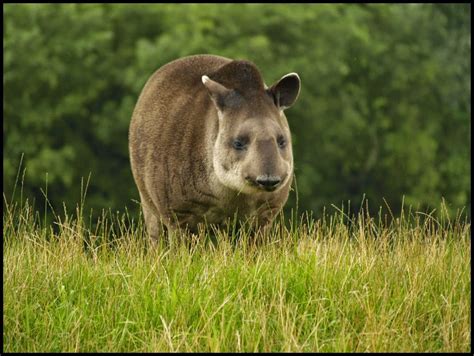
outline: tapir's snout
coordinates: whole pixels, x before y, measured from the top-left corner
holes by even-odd
[[[281,177],[277,176],[271,176],[265,175],[263,176],[258,176],[256,180],[259,186],[266,190],[272,191],[273,190],[277,188],[280,184],[282,180]]]
[[[249,176],[245,179],[253,185],[261,189],[268,191],[273,191],[277,189],[281,184],[283,180],[282,177],[278,176],[270,175],[261,175],[254,178],[253,178]]]

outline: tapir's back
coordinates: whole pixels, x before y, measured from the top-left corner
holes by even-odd
[[[132,158],[132,164],[139,163],[145,159],[143,148],[152,144],[158,152],[161,149],[168,151],[173,149],[179,142],[184,145],[198,143],[197,138],[192,142],[188,142],[188,137],[204,126],[203,120],[211,104],[208,94],[202,84],[201,77],[215,71],[232,60],[223,57],[208,55],[197,55],[176,60],[163,66],[152,75],[144,87],[134,110],[130,127],[130,146]]]
[[[153,74],[145,85],[135,108],[136,113],[145,113],[149,111],[162,110],[162,109],[179,107],[184,103],[183,100],[188,101],[191,99],[195,100],[195,95],[200,93],[204,97],[206,92],[202,85],[201,77],[216,71],[231,60],[223,57],[210,55],[196,55],[183,58],[170,62],[159,69]]]

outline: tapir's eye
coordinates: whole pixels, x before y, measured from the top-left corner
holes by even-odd
[[[277,139],[278,146],[281,148],[287,147],[286,146],[287,143],[284,137],[280,135]]]
[[[237,137],[239,138],[234,139],[232,145],[234,149],[238,150],[242,150],[246,149],[247,144],[248,140],[242,137]]]

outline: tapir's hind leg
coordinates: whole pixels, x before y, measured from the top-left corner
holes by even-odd
[[[159,239],[164,237],[166,231],[165,227],[159,219],[158,214],[156,210],[144,197],[140,192],[141,203],[142,209],[144,216],[145,223],[147,230],[149,236],[152,243],[155,244],[159,241]]]

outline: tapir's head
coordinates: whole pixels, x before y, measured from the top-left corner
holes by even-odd
[[[293,171],[293,161],[290,130],[283,110],[289,108],[296,100],[300,90],[300,77],[295,73],[291,73],[284,76],[269,88],[265,85],[259,72],[255,65],[247,61],[232,61],[220,68],[217,72],[202,76],[202,81],[209,93],[218,115],[218,133],[213,150],[213,162],[214,170],[221,183],[230,188],[243,193],[250,194],[260,192],[273,192],[277,191],[291,182]]]

